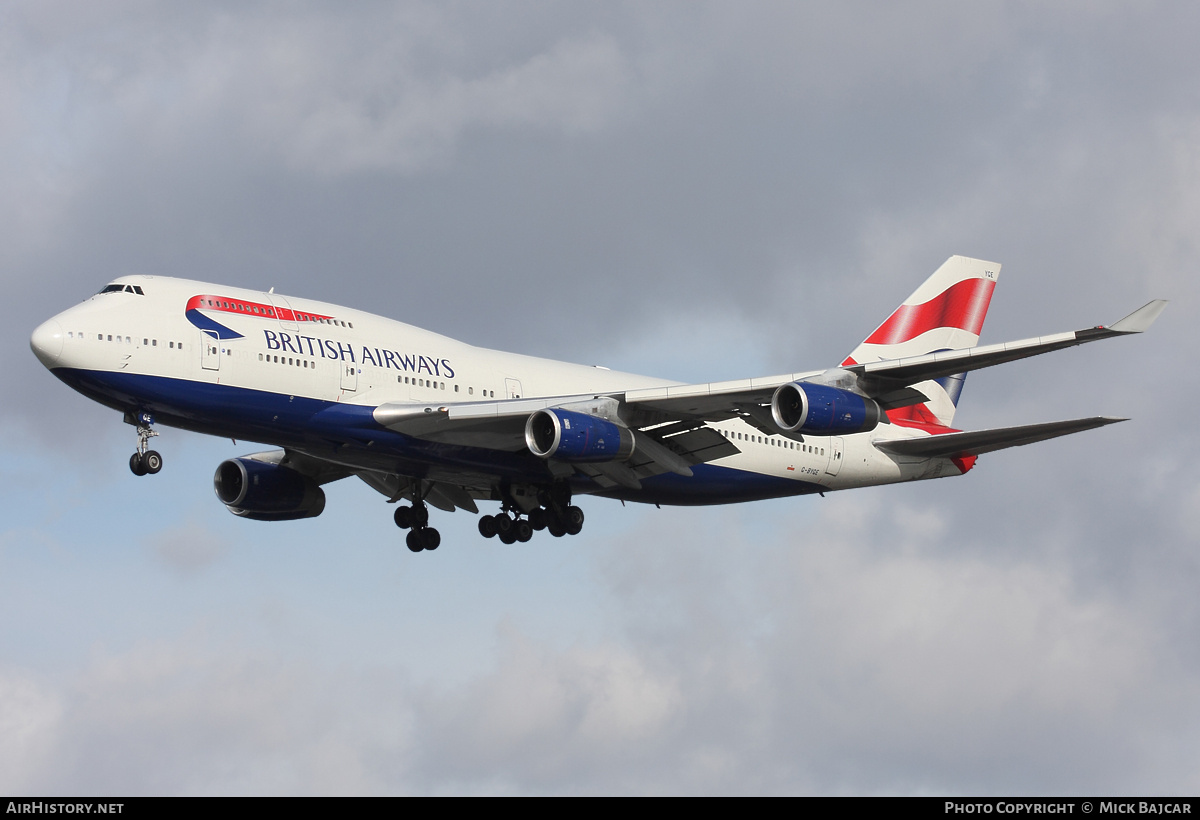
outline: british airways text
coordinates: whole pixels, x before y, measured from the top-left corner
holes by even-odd
[[[299,355],[319,356],[323,358],[369,363],[378,367],[410,372],[421,372],[448,378],[454,378],[454,371],[448,360],[412,354],[404,354],[390,350],[361,346],[361,357],[356,358],[354,346],[346,343],[308,336],[263,330],[268,350],[284,350]]]

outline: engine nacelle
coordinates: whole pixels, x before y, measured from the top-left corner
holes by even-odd
[[[877,402],[851,392],[819,384],[793,382],[779,387],[773,396],[771,406],[773,421],[784,431],[819,436],[831,436],[871,431],[878,425],[882,412]]]
[[[299,472],[276,464],[245,458],[225,460],[218,467],[214,476],[214,489],[218,498],[233,514],[254,520],[273,521],[302,519],[320,515],[325,506],[325,494],[315,481]]]
[[[533,413],[527,421],[525,431],[526,444],[532,453],[546,459],[552,458],[569,462],[608,462],[628,459],[634,451],[634,437],[629,429],[598,417],[557,408],[548,408]]]

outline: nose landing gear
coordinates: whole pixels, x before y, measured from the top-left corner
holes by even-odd
[[[130,456],[129,464],[131,472],[137,476],[151,475],[156,474],[162,469],[163,463],[162,457],[157,451],[148,449],[149,439],[160,434],[152,429],[153,417],[148,413],[139,413],[136,417],[136,421],[130,422],[136,424],[139,442],[137,451]],[[131,421],[128,414],[126,420]]]

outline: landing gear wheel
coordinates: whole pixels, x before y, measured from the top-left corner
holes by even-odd
[[[511,545],[517,541],[516,527],[510,527],[509,529],[499,532],[498,537],[505,545]]]
[[[547,526],[547,529],[553,537],[559,538],[565,535],[567,531],[564,525],[560,522],[556,520],[552,520]]]
[[[410,530],[406,537],[406,543],[409,549],[414,553],[419,552],[425,549],[424,540],[419,530]]]
[[[161,455],[157,451],[149,450],[142,456],[142,463],[146,472],[151,475],[156,474],[162,469],[163,463]]]
[[[411,551],[415,552],[436,550],[440,546],[441,540],[440,534],[436,529],[428,527],[429,513],[421,492],[420,482],[418,482],[412,497],[413,503],[411,507],[404,505],[397,507],[394,514],[395,523],[400,527],[409,529],[406,539],[406,544]]]
[[[403,505],[396,508],[394,514],[394,521],[397,526],[402,529],[410,529],[413,524],[412,508]]]
[[[139,412],[136,416],[131,412],[126,412],[125,421],[136,425],[138,438],[138,446],[129,463],[131,471],[138,476],[158,473],[162,467],[162,456],[156,451],[147,449],[150,438],[156,437],[160,434],[152,429],[153,416],[145,412]]]
[[[494,521],[497,533],[503,540],[506,535],[512,532],[514,524],[513,519],[503,512],[494,516]],[[507,541],[504,543],[512,543],[512,541]]]
[[[489,515],[483,515],[478,522],[478,529],[480,534],[486,538],[492,538],[496,536],[497,532],[497,526],[494,517]]]
[[[576,535],[580,533],[582,529],[584,518],[583,510],[576,506],[571,506],[566,509],[563,524],[566,533],[572,535]]]
[[[545,509],[541,508],[536,508],[529,513],[528,517],[529,523],[533,530],[538,531],[545,529],[549,518]]]
[[[520,519],[515,522],[513,529],[513,533],[516,540],[523,543],[529,541],[533,535],[533,529],[528,520]]]
[[[420,531],[422,545],[426,551],[431,551],[435,550],[440,546],[441,540],[439,531],[434,528],[425,528]]]

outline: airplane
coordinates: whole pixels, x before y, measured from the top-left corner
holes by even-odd
[[[1126,420],[1105,416],[965,432],[951,426],[967,372],[1106,338],[1144,332],[1168,304],[1155,299],[1114,324],[1000,344],[976,346],[1000,271],[997,263],[953,255],[848,356],[833,367],[761,378],[691,384],[486,349],[358,310],[274,293],[150,275],[124,276],[33,330],[31,348],[43,365],[74,390],[119,412],[137,431],[138,445],[128,464],[137,477],[161,471],[163,456],[148,446],[158,424],[279,448],[223,461],[213,477],[216,495],[234,515],[265,522],[320,516],[325,506],[324,484],[355,475],[396,505],[394,519],[412,552],[436,550],[442,541],[428,510],[479,512],[478,501],[500,502],[499,513],[478,518],[479,533],[512,544],[545,529],[554,537],[581,532],[585,515],[573,502],[583,494],[669,506],[725,504],[959,475],[969,472],[980,455]]]

